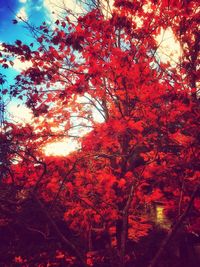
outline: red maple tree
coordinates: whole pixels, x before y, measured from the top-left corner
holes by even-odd
[[[4,146],[4,160],[1,165],[3,182],[18,188],[19,192],[15,197],[22,203],[32,199],[40,208],[45,218],[45,223],[51,227],[63,245],[62,250],[71,252],[76,258],[57,252],[57,259],[67,258],[69,266],[128,266],[136,263],[141,254],[135,251],[135,244],[149,234],[155,226],[155,218],[151,212],[157,204],[161,204],[171,225],[165,228],[166,236],[155,254],[150,256],[143,266],[155,266],[172,238],[178,231],[198,233],[199,224],[199,110],[198,87],[199,63],[198,1],[122,1],[116,0],[112,8],[98,1],[90,4],[91,9],[73,21],[68,17],[57,20],[53,29],[44,22],[39,28],[31,28],[38,45],[28,46],[17,40],[14,45],[4,44],[4,52],[12,53],[22,61],[29,61],[33,65],[16,77],[16,83],[11,92],[12,95],[24,100],[27,106],[32,109],[35,122],[31,125],[17,125],[7,122],[2,133],[2,147]],[[166,64],[159,58],[157,36],[168,29],[172,30],[181,47],[182,52],[175,65],[169,60]],[[45,155],[41,148],[50,142],[73,136],[80,144],[80,149],[64,157]],[[76,234],[84,244],[84,248],[73,243],[58,226],[57,219],[64,219],[69,230]],[[79,129],[90,129],[87,134],[79,137]],[[6,59],[2,59],[3,64],[9,64]],[[101,116],[101,122],[97,121],[96,116]],[[57,127],[57,131],[53,131],[53,127]],[[34,227],[40,227],[33,222]],[[17,163],[12,163],[15,158]]]

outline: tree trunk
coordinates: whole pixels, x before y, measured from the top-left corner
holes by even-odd
[[[121,238],[121,244],[120,255],[121,267],[124,267],[125,265],[125,258],[126,246],[128,235],[128,214],[124,214],[122,221],[122,225]]]

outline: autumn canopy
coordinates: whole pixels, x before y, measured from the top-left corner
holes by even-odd
[[[135,0],[131,1],[92,1],[81,2],[84,11],[80,14],[73,13],[63,7],[59,17],[52,26],[45,22],[37,27],[24,22],[35,39],[33,44],[27,45],[18,40],[13,44],[4,44],[0,62],[4,68],[9,67],[15,57],[23,62],[27,61],[32,64],[15,78],[15,85],[2,93],[22,100],[25,105],[32,110],[33,116],[31,123],[14,123],[8,119],[2,122],[0,137],[0,233],[3,237],[0,247],[0,263],[4,266],[66,266],[75,267],[82,266],[139,267],[198,266],[199,255],[186,255],[183,246],[196,248],[193,243],[183,242],[184,238],[190,236],[198,238],[200,233],[199,144],[199,42],[199,4],[196,0],[184,1]],[[45,153],[45,147],[54,142],[65,140],[77,143],[77,148],[72,152],[64,156]],[[170,32],[180,48],[180,54],[161,50],[164,32]],[[159,220],[158,205],[162,213]]]

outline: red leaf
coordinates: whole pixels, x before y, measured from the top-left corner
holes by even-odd
[[[12,20],[13,24],[17,24],[19,22],[15,19]]]
[[[7,89],[3,89],[5,90],[2,90],[2,94],[4,95],[7,94],[8,90]]]

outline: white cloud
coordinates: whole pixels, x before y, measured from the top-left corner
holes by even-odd
[[[20,18],[24,20],[27,20],[28,19],[28,15],[27,15],[25,7],[22,7],[18,12],[16,16],[16,18]]]
[[[43,0],[43,5],[44,7],[48,12],[54,20],[58,19],[61,17],[59,16],[62,12],[63,14],[64,9],[69,10],[74,14],[78,14],[86,12],[85,11],[84,5],[80,3],[79,4],[77,0]],[[113,11],[114,0],[101,0],[101,6],[104,16],[109,17],[111,12]],[[70,19],[75,20],[76,20],[74,16],[73,18],[73,15],[69,15]]]
[[[11,101],[7,107],[7,109],[8,115],[10,119],[17,123],[31,123],[32,121],[33,116],[32,111],[23,104],[21,104],[19,105],[18,103]]]
[[[58,156],[65,156],[72,152],[76,151],[80,146],[77,141],[71,140],[67,138],[64,138],[62,141],[54,142],[47,144],[43,149],[44,153],[49,156],[51,155]]]
[[[25,70],[32,66],[32,63],[29,61],[25,61],[23,62],[19,60],[21,59],[15,58],[13,61],[14,65],[13,66],[14,69],[20,72],[21,71]]]
[[[79,4],[78,4],[76,0],[43,0],[43,4],[44,8],[48,11],[49,15],[55,20],[59,18],[60,17],[59,15],[65,11],[63,10],[70,10],[74,13],[82,13],[84,12],[84,8]],[[70,17],[73,19],[73,16]]]
[[[101,5],[101,8],[103,13],[105,17],[110,17],[111,13],[112,13],[114,4],[114,0],[102,0],[100,1]]]
[[[161,29],[161,30],[160,34],[156,37],[157,45],[158,43],[159,47],[157,51],[158,55],[163,63],[165,63],[170,62],[172,66],[173,65],[177,63],[178,63],[180,56],[181,58],[182,50],[180,44],[176,38],[171,28],[165,29],[167,30]]]
[[[26,0],[19,0],[20,3],[26,3],[28,1]]]
[[[3,50],[4,49],[2,45],[2,42],[0,40],[0,50],[1,54]]]

